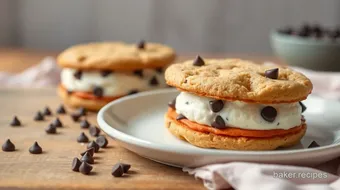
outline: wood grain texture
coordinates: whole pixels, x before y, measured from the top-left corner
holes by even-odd
[[[16,152],[6,152],[0,151],[0,189],[14,188],[55,189],[205,189],[200,181],[195,179],[179,169],[160,164],[141,157],[121,147],[112,139],[109,140],[109,147],[105,149],[101,149],[99,153],[95,154],[95,161],[93,173],[88,176],[75,172],[71,171],[71,163],[73,158],[77,156],[80,158],[79,153],[86,149],[85,145],[77,143],[76,138],[83,131],[90,137],[88,130],[80,129],[79,123],[72,122],[69,115],[60,115],[59,117],[66,127],[58,129],[58,134],[54,135],[47,135],[44,130],[51,121],[56,117],[55,110],[61,102],[57,97],[54,89],[42,89],[38,90],[28,89],[0,89],[0,100],[1,104],[0,115],[0,141],[1,145],[8,137],[16,146]],[[114,178],[110,173],[111,167],[119,161],[132,164],[131,172],[123,178]],[[33,117],[38,110],[42,110],[46,105],[50,106],[54,115],[41,122],[37,122],[33,121]],[[29,147],[33,144],[34,141],[38,141],[44,152],[40,155],[33,155],[28,152]],[[19,127],[10,127],[9,124],[15,114],[22,122],[23,126]],[[91,124],[96,124],[96,113],[90,113],[87,117]],[[72,109],[66,109],[70,112]]]

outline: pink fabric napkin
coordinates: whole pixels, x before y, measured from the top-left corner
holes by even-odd
[[[339,158],[318,166],[314,168],[294,166],[284,165],[262,164],[239,162],[233,162],[222,164],[209,165],[197,168],[183,168],[183,171],[187,172],[192,175],[203,180],[204,186],[209,189],[224,189],[233,188],[239,190],[252,190],[256,189],[265,190],[340,190],[340,166],[340,160]],[[313,82],[313,94],[316,94],[327,99],[333,99],[340,100],[340,72],[320,72],[301,68],[293,67],[293,69],[306,75]],[[272,65],[273,63],[266,62],[265,65]],[[305,158],[309,160],[313,158]]]
[[[60,79],[60,72],[61,70],[56,63],[55,59],[51,57],[46,57],[46,58],[42,60],[39,64],[33,66],[20,73],[16,74],[11,74],[4,72],[0,72],[0,86],[3,87],[28,87],[32,88],[47,87],[53,87],[57,85],[59,83]]]

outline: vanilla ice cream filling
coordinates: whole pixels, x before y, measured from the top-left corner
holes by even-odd
[[[143,91],[166,87],[167,86],[164,79],[164,73],[158,71],[154,69],[147,69],[141,70],[142,75],[137,75],[132,72],[127,72],[115,71],[105,76],[102,75],[100,71],[81,71],[81,76],[78,80],[74,75],[77,71],[76,69],[68,68],[63,68],[61,75],[61,82],[64,87],[70,91],[87,92],[92,92],[95,87],[101,87],[103,90],[103,96],[122,96],[127,94],[132,91]]]
[[[212,111],[209,102],[216,100],[211,98],[198,96],[187,92],[182,92],[177,97],[175,106],[177,114],[182,114],[189,120],[201,124],[211,126],[217,116],[221,116],[228,127],[235,127],[245,129],[260,130],[289,129],[301,125],[302,108],[299,102],[291,103],[273,104],[267,105],[252,103],[247,103],[239,101],[224,101],[224,106],[220,111],[216,113]],[[274,121],[270,122],[265,120],[261,115],[261,110],[267,106],[271,106],[275,108],[277,112],[277,115]]]

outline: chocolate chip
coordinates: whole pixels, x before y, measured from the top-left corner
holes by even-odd
[[[272,79],[278,79],[279,69],[277,68],[273,68],[275,69],[266,70],[265,73],[265,77]]]
[[[121,167],[122,166],[124,174],[125,172],[126,174],[131,167],[131,165],[130,164],[120,163]]]
[[[101,75],[102,77],[106,77],[112,73],[114,71],[108,70],[103,70],[102,72],[101,70]]]
[[[44,111],[43,112],[43,113],[45,116],[49,116],[53,114],[52,113],[49,108],[50,107],[45,107]]]
[[[56,134],[57,133],[56,126],[52,125],[54,124],[49,124],[49,125],[45,130],[46,133],[49,134]]]
[[[66,111],[63,105],[62,104],[57,108],[56,112],[59,114],[66,114]]]
[[[94,150],[96,149],[92,148],[90,148],[85,151],[79,154],[82,156],[86,155],[85,154],[85,153],[89,153],[89,155],[93,157],[94,155]]]
[[[81,116],[77,113],[73,113],[72,115],[71,113],[71,117],[74,122],[78,122]]]
[[[91,136],[97,137],[100,133],[100,129],[99,128],[95,126],[91,126],[89,129],[89,132]]]
[[[98,152],[100,148],[98,144],[94,141],[90,142],[87,146],[88,149],[93,148],[94,148],[94,152],[97,153]]]
[[[149,85],[153,86],[157,86],[159,83],[156,77],[157,76],[153,76],[149,82]]]
[[[67,90],[67,94],[70,95],[74,92],[71,90]]]
[[[212,122],[212,127],[219,129],[222,129],[227,128],[224,121],[222,117],[218,115],[215,119],[213,123]]]
[[[300,105],[302,109],[302,113],[301,111],[302,114],[307,108],[302,102],[299,102]]]
[[[94,164],[94,158],[87,152],[82,156],[81,160],[82,162],[86,162],[90,164]]]
[[[268,106],[264,107],[261,111],[261,115],[263,119],[269,122],[273,122],[275,119],[277,115],[277,112],[275,108],[271,106]]]
[[[104,91],[104,89],[102,87],[96,86],[93,88],[93,94],[97,97],[103,97]]]
[[[132,72],[134,73],[133,74],[138,76],[142,78],[143,78],[143,70],[136,70]]]
[[[176,118],[176,120],[186,119],[186,117],[184,115],[180,114],[178,114]]]
[[[41,154],[42,153],[42,149],[37,142],[36,140],[33,145],[29,148],[29,152],[32,154]]]
[[[76,157],[75,157],[72,162],[72,171],[74,171],[78,172],[79,170],[80,164],[81,166],[81,161]]]
[[[101,148],[106,148],[108,144],[108,140],[104,137],[106,136],[101,135],[97,137],[96,142],[100,147]]]
[[[80,80],[82,76],[82,71],[78,70],[79,71],[76,71],[73,75],[76,79]]]
[[[86,56],[82,55],[83,56],[78,57],[78,61],[81,62],[85,61],[87,59]]]
[[[224,102],[221,100],[215,100],[213,101],[209,101],[209,105],[211,110],[216,113],[222,110],[224,106]]]
[[[63,125],[59,119],[58,117],[52,122],[52,126],[53,125],[56,127],[63,127]]]
[[[10,152],[15,151],[15,145],[9,140],[11,139],[7,139],[3,145],[2,146],[2,150],[5,152]]]
[[[155,72],[161,73],[159,74],[163,73],[163,68],[162,67],[154,69],[157,71]]]
[[[140,49],[145,49],[145,42],[146,41],[142,40],[137,44],[137,48]]]
[[[18,116],[14,116],[13,120],[11,121],[10,126],[21,126],[21,122],[20,121],[17,117]]]
[[[112,168],[112,170],[111,174],[115,177],[121,177],[123,175],[124,171],[124,170],[121,164],[119,163],[115,164]]]
[[[172,108],[172,109],[176,109],[175,104],[176,106],[176,98],[173,99],[173,100],[168,103],[168,106]]]
[[[138,90],[131,90],[128,92],[128,96],[129,95],[135,94],[139,92]]]
[[[87,175],[92,171],[93,167],[87,163],[86,162],[82,162],[79,168],[79,171],[83,174]]]
[[[203,59],[199,56],[197,56],[193,63],[194,66],[201,66],[205,65],[205,63]]]
[[[80,126],[82,129],[86,129],[89,128],[90,124],[86,119],[85,119],[81,121]]]
[[[320,147],[320,145],[314,141],[312,141],[312,143],[307,147],[309,148],[313,148]]]
[[[36,121],[43,121],[44,119],[44,118],[43,114],[39,111],[38,111],[35,116],[34,119]]]
[[[84,132],[80,132],[82,133],[77,137],[77,142],[81,143],[85,143],[89,142],[89,140],[87,136],[86,136]]]
[[[82,107],[78,109],[77,112],[80,116],[86,116],[87,114],[87,110],[84,108]]]

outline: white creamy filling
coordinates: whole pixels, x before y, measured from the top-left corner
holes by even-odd
[[[226,126],[235,127],[245,129],[263,130],[282,129],[289,129],[301,125],[301,115],[302,108],[298,102],[294,103],[290,103],[266,105],[260,104],[251,103],[247,103],[239,101],[224,101],[224,105],[223,109],[216,113],[212,112],[209,105],[209,102],[215,99],[204,97],[199,96],[186,92],[182,92],[177,96],[176,101],[176,112],[185,116],[189,120],[201,124],[209,125],[210,127],[216,117],[216,116],[220,115],[224,120]],[[277,116],[273,122],[269,122],[263,119],[261,115],[261,111],[265,106],[270,106],[274,107],[277,111]]]
[[[96,86],[103,88],[103,96],[120,96],[128,94],[132,90],[144,91],[153,89],[158,88],[162,88],[167,86],[164,79],[164,74],[160,73],[153,69],[143,69],[143,77],[138,76],[130,72],[113,72],[106,76],[105,77],[101,75],[100,71],[82,71],[81,78],[77,80],[74,76],[74,73],[78,70],[70,68],[64,68],[61,73],[61,82],[64,87],[68,90],[73,91],[88,92],[92,92],[93,88]],[[158,85],[150,85],[150,80],[154,77],[157,79]]]

